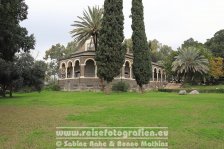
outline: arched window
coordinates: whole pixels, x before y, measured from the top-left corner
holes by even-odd
[[[130,72],[131,74],[130,69],[130,64],[127,60],[125,63],[125,78],[130,78]]]
[[[85,66],[84,77],[95,77],[95,62],[91,59],[90,59],[86,61]]]

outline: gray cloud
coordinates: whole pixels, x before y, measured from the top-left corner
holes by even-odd
[[[144,5],[145,21],[146,31],[148,39],[158,39],[161,43],[169,45],[176,49],[185,40],[192,37],[201,42],[205,42],[208,38],[212,37],[214,33],[224,27],[224,1],[220,0],[205,0],[201,1],[197,0],[143,0]],[[34,33],[37,42],[35,51],[32,54],[36,56],[39,51],[38,59],[42,59],[44,52],[54,44],[59,43],[65,44],[73,39],[69,33],[72,29],[71,25],[77,17],[82,15],[83,10],[89,6],[98,5],[103,6],[104,0],[54,0],[25,0],[29,8],[28,13],[29,11],[28,19],[20,24],[28,28],[29,33]],[[131,19],[128,17],[131,13],[131,0],[124,0],[125,29],[124,31],[126,38],[130,38],[132,33],[131,26]]]

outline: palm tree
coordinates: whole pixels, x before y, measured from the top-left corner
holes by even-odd
[[[198,73],[202,75],[208,73],[209,69],[208,64],[209,66],[209,61],[204,56],[200,54],[199,50],[193,47],[189,47],[180,50],[178,56],[175,57],[175,61],[172,64],[172,71],[176,72],[178,75],[182,75],[184,78],[191,77],[191,80],[193,80],[195,74]]]
[[[103,9],[102,9],[97,6],[93,7],[92,8],[88,7],[88,11],[86,10],[83,11],[83,17],[78,16],[79,20],[80,21],[74,21],[74,24],[71,25],[75,27],[76,28],[71,31],[72,37],[76,38],[75,39],[78,43],[79,47],[83,45],[86,41],[92,37],[95,49],[96,51],[97,49],[97,43],[99,31],[101,27],[103,14]]]

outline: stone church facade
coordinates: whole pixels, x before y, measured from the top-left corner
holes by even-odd
[[[68,58],[61,59],[59,63],[59,84],[62,90],[67,91],[91,90],[100,90],[101,88],[101,84],[100,80],[97,76],[97,67],[95,59],[95,52],[94,48],[90,42],[92,41],[87,41],[78,51],[73,54]],[[132,70],[133,58],[133,54],[128,51],[127,52],[125,56],[125,62],[121,70],[121,74],[114,79],[112,83],[123,81],[129,84],[130,88],[130,90],[134,90],[138,89],[138,86],[134,78],[134,76]],[[155,63],[152,63],[152,77],[149,83],[143,87],[147,89],[153,88],[157,88],[161,87],[166,84],[166,75],[164,70],[163,67]]]

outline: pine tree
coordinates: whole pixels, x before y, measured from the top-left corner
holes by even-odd
[[[125,48],[122,45],[124,38],[123,30],[124,18],[122,10],[123,10],[123,1],[121,0],[105,0],[104,5],[104,14],[102,22],[102,27],[99,33],[99,46],[97,51],[96,52],[97,70],[97,74],[99,78],[109,83],[114,79],[114,77],[118,76],[120,72],[120,70],[124,63],[125,52]]]
[[[143,86],[144,84],[148,84],[151,77],[151,61],[149,48],[147,43],[147,39],[145,31],[144,18],[143,7],[142,0],[132,0],[132,10],[131,8],[132,16],[132,28],[133,32],[132,36],[133,46],[133,54],[134,58],[133,63],[133,70],[136,81],[142,92],[143,90]]]

